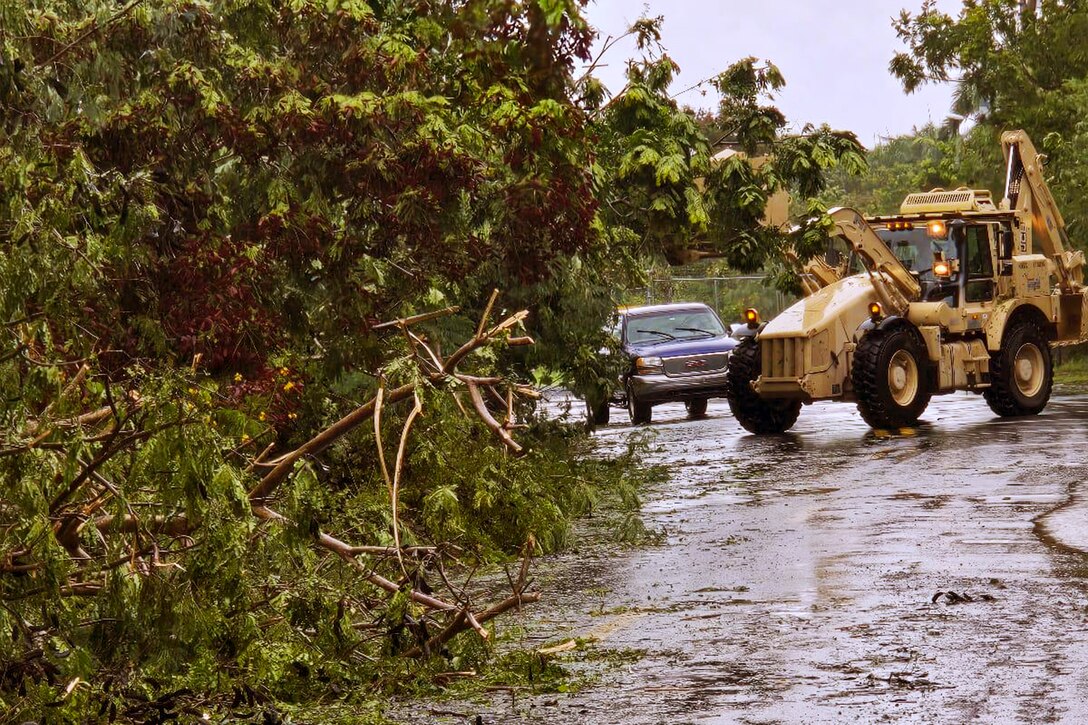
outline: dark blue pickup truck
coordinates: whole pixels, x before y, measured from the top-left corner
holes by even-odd
[[[700,302],[671,304],[619,309],[616,331],[623,350],[631,362],[617,391],[608,402],[591,411],[595,424],[606,424],[609,418],[609,406],[627,408],[633,424],[650,423],[653,405],[667,402],[684,401],[690,417],[700,417],[706,413],[708,398],[725,397],[725,379],[728,357],[737,342],[713,310]]]

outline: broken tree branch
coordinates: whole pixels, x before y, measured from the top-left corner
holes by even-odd
[[[399,529],[399,486],[402,472],[409,433],[414,422],[422,412],[422,404],[418,392],[414,397],[414,405],[403,427],[395,463],[391,493],[392,523],[394,538],[398,561],[403,573],[407,575],[402,556]]]
[[[440,310],[429,312],[385,322],[372,326],[370,330],[378,330],[387,329],[395,327],[403,327],[428,321],[453,314],[460,311],[460,306],[451,306]]]
[[[519,455],[524,452],[523,447],[515,441],[508,431],[495,419],[487,408],[479,387],[469,381],[466,385],[470,394],[470,398],[477,413],[483,421],[500,439],[510,450]]]

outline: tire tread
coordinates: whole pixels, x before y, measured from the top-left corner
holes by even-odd
[[[877,329],[869,331],[857,345],[851,370],[851,376],[859,412],[866,423],[874,429],[899,428],[915,425],[927,406],[932,394],[925,359],[920,359],[917,340],[913,341],[913,354],[919,366],[919,381],[920,389],[914,407],[903,410],[888,404],[883,387],[887,385],[887,371],[881,361],[887,346],[894,343],[897,336],[914,334],[911,330],[900,326],[885,330]]]
[[[1015,323],[1004,333],[1001,350],[991,353],[990,366],[990,386],[983,391],[983,396],[992,411],[1001,417],[1018,417],[1038,414],[1044,409],[1052,392],[1053,382],[1052,363],[1045,334],[1038,323],[1028,318]],[[1041,401],[1028,406],[1018,399],[1014,389],[1015,383],[1010,367],[1013,344],[1009,341],[1017,341],[1017,337],[1026,335],[1028,341],[1034,342],[1042,348],[1048,365],[1045,386],[1040,397]]]
[[[767,435],[783,433],[794,425],[799,415],[802,404],[800,400],[764,400],[751,388],[751,384],[761,373],[760,347],[756,338],[747,337],[731,352],[726,377],[726,395],[731,412],[741,426],[755,435]]]

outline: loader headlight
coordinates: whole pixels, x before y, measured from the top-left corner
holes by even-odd
[[[952,273],[952,269],[950,263],[945,260],[939,260],[934,262],[932,270],[935,277],[950,277]]]
[[[879,322],[884,316],[882,305],[878,302],[871,302],[869,306],[869,311],[871,319],[875,322]]]
[[[927,226],[927,232],[930,237],[937,238],[947,238],[948,234],[945,222],[940,220],[936,220],[928,223]]]
[[[759,326],[760,322],[760,317],[757,309],[753,308],[747,308],[744,313],[744,317],[748,327],[753,329]]]
[[[641,374],[647,374],[661,372],[663,371],[663,362],[661,357],[657,356],[636,357],[635,365],[637,372]]]

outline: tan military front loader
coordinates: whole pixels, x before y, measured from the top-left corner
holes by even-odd
[[[866,218],[850,208],[830,211],[837,232],[826,255],[805,264],[801,277],[806,297],[769,322],[761,325],[756,310],[746,312],[749,323],[729,362],[727,388],[730,408],[743,427],[756,434],[780,433],[792,427],[803,405],[825,399],[855,401],[864,420],[873,428],[899,428],[915,425],[933,395],[964,389],[982,394],[993,411],[1002,416],[1035,415],[1045,407],[1052,389],[1051,347],[1088,339],[1088,292],[1083,283],[1084,253],[1071,250],[1063,221],[1042,175],[1042,160],[1023,130],[1002,135],[1007,168],[1005,195],[996,205],[989,192],[964,188],[908,195],[896,216]]]

